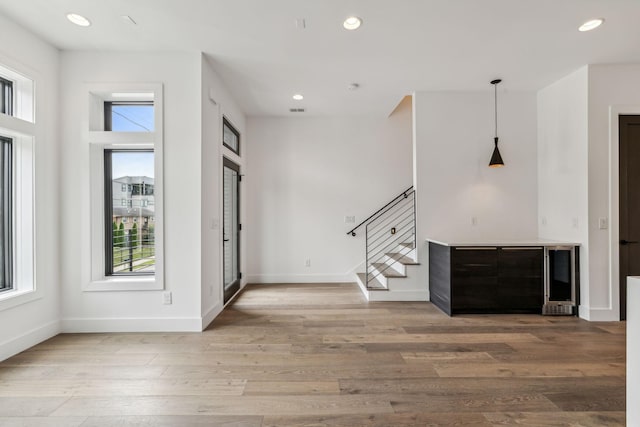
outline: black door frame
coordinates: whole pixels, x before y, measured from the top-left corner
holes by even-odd
[[[240,215],[240,166],[228,158],[223,156],[222,185],[223,214],[222,229],[223,266],[222,270],[223,276],[223,303],[225,304],[240,290],[241,275],[241,267],[240,248],[241,244],[240,235],[241,230]],[[237,265],[237,278],[227,289],[224,275],[225,250],[224,246],[225,238],[224,231],[226,216],[225,218],[224,199],[224,167],[231,169],[237,173],[237,184],[236,205],[237,225],[236,233],[237,249],[236,253]]]

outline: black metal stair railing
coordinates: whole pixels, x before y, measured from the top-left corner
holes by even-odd
[[[416,237],[415,192],[412,186],[397,196],[346,234],[356,236],[356,231],[363,225],[365,229],[366,251],[366,265],[365,280],[367,289],[379,289],[380,287],[371,285],[374,280],[379,283],[385,280],[378,280],[383,276],[392,276],[391,263],[385,263],[387,254],[392,253],[405,256],[411,253],[416,246]]]

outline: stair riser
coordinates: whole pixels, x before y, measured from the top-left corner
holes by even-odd
[[[369,273],[370,277],[375,277],[375,279],[379,281],[382,285],[388,288],[388,278],[381,274],[381,272],[377,269],[375,267],[371,266],[370,268],[370,272]]]
[[[398,245],[396,251],[397,252],[402,254],[407,257],[413,259],[415,262],[417,259],[416,254],[416,250],[415,248],[411,249],[407,248],[408,247],[402,245]]]
[[[384,263],[390,266],[390,268],[399,273],[402,275],[406,275],[406,266],[403,264],[386,255],[383,261]]]

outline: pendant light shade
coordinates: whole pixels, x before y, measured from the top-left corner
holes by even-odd
[[[495,168],[505,166],[498,148],[498,139],[496,136],[494,139],[495,146],[491,158],[489,165],[489,167]]]
[[[497,123],[497,86],[501,81],[501,79],[497,79],[490,82],[494,87],[494,100],[495,124],[494,149],[490,160],[489,167],[495,168],[505,166],[499,150],[498,146]]]

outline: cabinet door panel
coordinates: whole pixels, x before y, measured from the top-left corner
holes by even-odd
[[[502,307],[515,311],[541,312],[543,303],[544,281],[544,252],[543,248],[502,248],[498,254],[498,279],[499,283],[498,298]]]
[[[460,312],[495,310],[498,306],[496,295],[498,284],[498,252],[497,248],[472,249],[468,248],[455,248],[452,252],[452,310]]]

